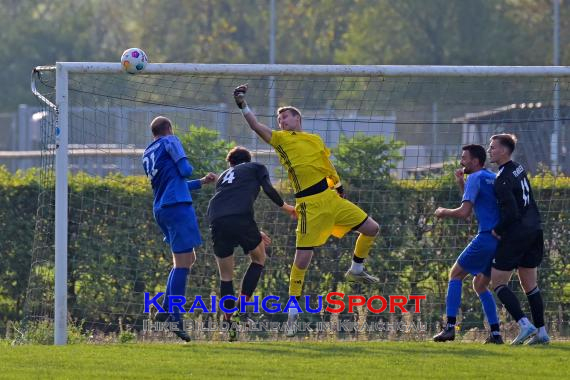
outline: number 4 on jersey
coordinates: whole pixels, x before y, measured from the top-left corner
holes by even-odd
[[[235,178],[235,175],[233,171],[233,168],[230,168],[226,173],[223,178],[222,183],[223,184],[227,182],[227,183],[231,184]]]

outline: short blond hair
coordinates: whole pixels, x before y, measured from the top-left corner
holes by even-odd
[[[511,134],[504,133],[502,134],[498,134],[494,135],[489,139],[498,141],[501,145],[509,149],[511,154],[515,149],[516,143],[517,143],[517,139],[515,135]]]
[[[299,116],[302,120],[302,115],[299,109],[293,106],[282,106],[284,107],[279,107],[277,111],[277,115],[279,115],[284,112],[286,111],[290,111],[293,115],[294,116]]]

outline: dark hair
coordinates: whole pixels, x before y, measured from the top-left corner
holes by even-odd
[[[486,152],[484,147],[480,145],[474,144],[470,144],[462,147],[463,152],[464,151],[468,151],[473,158],[477,158],[482,167],[485,163],[486,159]]]
[[[150,126],[153,136],[160,136],[165,135],[168,130],[172,127],[172,124],[170,120],[166,117],[162,116],[157,116],[159,117],[154,118],[151,123]]]
[[[230,150],[226,158],[226,161],[230,163],[231,167],[245,162],[250,162],[251,160],[251,154],[247,148],[240,146],[236,146]]]
[[[298,108],[291,106],[282,106],[284,107],[279,107],[277,111],[277,115],[279,115],[284,112],[286,111],[290,111],[291,112],[293,116],[298,116],[302,118],[302,116],[300,111]]]
[[[508,134],[504,133],[505,134],[500,134],[494,135],[489,139],[498,141],[501,145],[509,149],[510,153],[512,153],[515,149],[515,145],[516,147],[517,140],[516,136],[512,134]]]

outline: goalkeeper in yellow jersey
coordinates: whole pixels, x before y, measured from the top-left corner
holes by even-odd
[[[296,252],[290,275],[289,295],[299,297],[302,291],[305,273],[313,255],[314,248],[323,245],[331,235],[340,238],[350,231],[359,231],[359,236],[356,243],[351,267],[345,274],[347,281],[369,284],[377,283],[379,279],[366,273],[363,269],[364,260],[368,257],[370,249],[379,230],[379,225],[360,208],[344,198],[344,191],[335,168],[329,159],[330,151],[318,135],[302,131],[302,117],[300,111],[292,106],[280,107],[277,111],[277,119],[280,130],[274,130],[263,124],[259,123],[245,101],[247,85],[241,85],[234,90],[234,98],[251,129],[265,141],[274,147],[284,168],[288,171],[288,175],[295,192],[296,204],[295,208],[298,215],[298,222],[296,230]],[[297,317],[297,309],[289,308],[289,322],[294,322]],[[287,335],[291,336],[295,333],[294,329],[289,329]]]

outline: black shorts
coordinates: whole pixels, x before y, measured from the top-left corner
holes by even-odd
[[[528,231],[520,230],[519,232],[502,238],[499,243],[492,265],[496,269],[504,271],[510,271],[519,267],[530,268],[534,268],[538,267],[542,260],[544,253],[543,230],[534,230]]]
[[[219,218],[213,221],[210,226],[211,234],[213,243],[214,253],[217,257],[224,258],[232,255],[236,246],[241,246],[245,254],[256,248],[261,242],[261,235],[256,223],[251,215],[232,215]]]

